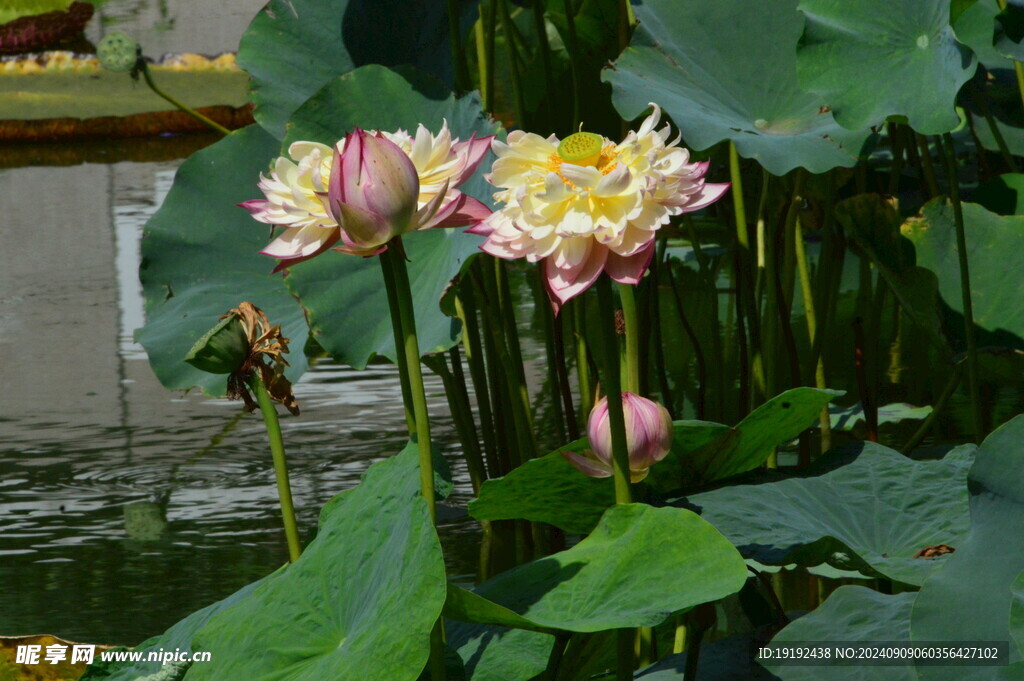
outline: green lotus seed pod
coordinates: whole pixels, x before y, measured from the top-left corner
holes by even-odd
[[[595,166],[600,157],[604,142],[603,138],[595,133],[583,132],[578,132],[567,137],[561,141],[557,149],[558,154],[564,162],[580,166]]]
[[[110,71],[119,72],[131,71],[139,58],[138,43],[124,32],[112,32],[103,38],[97,48],[97,56],[102,66]]]
[[[221,321],[196,342],[184,360],[199,369],[214,374],[231,374],[240,369],[248,357],[250,352],[248,339],[238,314],[232,314]]]

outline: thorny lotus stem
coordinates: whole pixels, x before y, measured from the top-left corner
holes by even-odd
[[[459,12],[459,0],[447,0],[447,10],[449,25],[450,48],[453,63],[456,69],[455,82],[457,91],[464,92],[471,89],[468,65],[466,54],[463,48]]]
[[[436,525],[436,508],[430,431],[425,392],[422,375],[413,303],[403,247],[400,236],[391,240],[388,249],[379,257],[388,258],[398,304],[400,325],[403,342],[399,352],[404,352],[415,421],[422,494],[427,504],[432,523]],[[446,675],[444,660],[444,636],[442,619],[438,618],[431,633],[429,666],[432,681],[446,681]],[[388,267],[384,274],[388,277]]]
[[[907,455],[920,444],[933,424],[960,384],[963,373],[961,363],[954,365],[953,371],[942,393],[935,402],[932,410],[905,444],[901,450],[903,454]]]
[[[289,553],[290,561],[294,563],[299,557],[301,552],[293,504],[281,430],[276,410],[258,371],[252,373],[247,382],[256,396],[267,431],[276,475],[279,498]]]
[[[395,276],[392,272],[390,258],[380,257],[379,260],[381,267],[387,295],[396,351],[396,362],[399,372],[399,376],[408,433],[411,435],[416,432],[416,426],[406,356],[403,345],[404,339],[401,323],[401,314],[395,282]]]
[[[810,347],[816,348],[817,324],[815,303],[801,221],[798,216],[794,224],[795,234],[795,241],[796,259],[804,306]],[[827,451],[831,438],[830,414],[826,404],[822,409],[819,419],[821,431],[821,446],[822,452]],[[825,389],[826,385],[823,359],[820,353],[811,352],[812,361],[816,359],[814,366],[814,377],[816,388]]]
[[[509,0],[491,0],[498,3],[500,7],[502,28],[505,35],[505,42],[509,60],[511,80],[515,103],[516,121],[519,127],[525,127],[524,118],[526,111],[524,87],[521,78],[520,59],[513,32],[514,28],[507,4]]]
[[[436,523],[436,511],[430,431],[426,400],[421,368],[417,334],[410,286],[400,237],[395,237],[387,249],[380,257],[388,259],[398,302],[400,325],[403,340],[400,352],[404,352],[412,400],[419,457],[421,484],[422,493],[428,505],[432,521]]]
[[[618,289],[622,306],[625,330],[626,378],[624,386],[625,391],[640,395],[639,344],[639,329],[637,308],[633,285],[627,284],[619,284]]]
[[[968,388],[972,406],[973,422],[976,442],[981,443],[983,436],[983,429],[978,380],[978,360],[975,334],[968,259],[963,213],[956,171],[956,160],[952,136],[947,132],[943,136],[951,199],[953,206],[961,284],[962,301],[965,335],[967,346]]]
[[[585,310],[582,296],[577,298],[570,303],[573,315],[573,322],[576,356],[576,363],[581,417],[584,423],[593,407],[593,386],[590,379],[590,370],[588,346],[585,335]]]
[[[158,87],[153,80],[148,66],[145,61],[140,58],[137,67],[142,74],[147,84],[153,92],[167,101],[180,110],[198,120],[213,130],[223,135],[228,135],[231,131],[171,96]]]
[[[626,434],[621,394],[621,381],[619,361],[617,349],[618,343],[614,320],[615,310],[610,281],[607,276],[601,275],[597,283],[601,312],[601,325],[603,344],[601,382],[607,399],[610,432],[612,445],[615,498],[617,504],[631,504],[630,476]]]
[[[573,105],[573,130],[582,123],[580,104],[581,97],[580,90],[582,85],[579,72],[578,61],[579,52],[575,24],[575,13],[572,0],[563,0],[564,9],[566,17],[566,33],[572,83]]]
[[[975,101],[987,124],[1002,157],[1004,161],[1012,172],[1019,172],[1019,168],[1009,149],[1007,144],[989,107],[986,95],[981,89],[976,87],[972,83],[971,90]]]
[[[924,174],[930,197],[934,197],[939,195],[938,185],[933,161],[930,148],[927,139],[919,133],[911,132],[918,146]]]

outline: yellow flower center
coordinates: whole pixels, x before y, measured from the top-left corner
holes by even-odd
[[[577,132],[561,141],[555,154],[550,155],[548,161],[548,171],[557,173],[564,183],[571,188],[575,188],[574,183],[561,174],[561,163],[568,163],[579,166],[588,166],[597,168],[605,176],[617,166],[617,156],[614,150],[615,146],[611,143],[606,143],[603,137],[594,133],[584,132]]]

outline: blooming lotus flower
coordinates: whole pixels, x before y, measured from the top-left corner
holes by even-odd
[[[646,477],[651,466],[664,458],[671,448],[674,432],[671,418],[666,408],[658,403],[630,392],[622,392],[622,399],[631,482],[639,482]],[[607,397],[602,397],[591,411],[588,422],[587,433],[591,449],[583,455],[563,450],[563,454],[578,470],[591,477],[603,478],[613,476],[613,459]]]
[[[492,148],[498,157],[486,179],[500,189],[493,197],[504,206],[470,231],[488,237],[481,250],[504,259],[525,258],[531,262],[542,261],[547,290],[557,313],[560,305],[587,289],[604,270],[616,281],[636,285],[649,265],[654,249],[656,231],[673,216],[707,207],[723,195],[730,184],[707,184],[704,179],[708,163],[690,163],[689,152],[670,139],[670,126],[656,130],[662,112],[653,104],[653,113],[619,145],[594,133],[580,132],[561,140],[520,131],[509,133],[507,143],[493,141]]]
[[[261,252],[281,260],[277,270],[313,257],[333,247],[337,251],[364,256],[380,253],[391,238],[411,231],[431,228],[476,225],[491,212],[485,205],[456,189],[475,172],[488,150],[493,136],[462,141],[451,137],[446,121],[436,136],[420,124],[415,136],[403,130],[392,133],[357,129],[333,147],[313,142],[293,142],[286,157],[277,158],[269,177],[261,176],[259,187],[267,198],[240,203],[256,220],[286,229]]]

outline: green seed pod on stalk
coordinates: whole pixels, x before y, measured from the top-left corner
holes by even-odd
[[[132,38],[126,34],[118,31],[109,34],[103,38],[97,47],[97,56],[102,66],[108,70],[115,72],[125,72],[132,71],[140,57],[140,51],[139,44]]]
[[[238,314],[232,313],[223,318],[220,322],[198,340],[186,356],[185,361],[203,371],[214,374],[231,374],[241,369],[249,355],[249,341]]]

